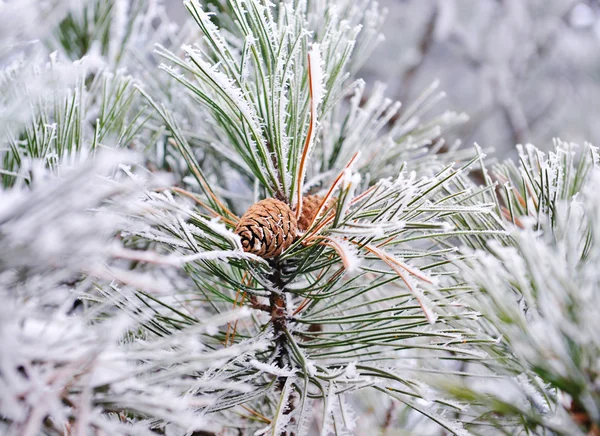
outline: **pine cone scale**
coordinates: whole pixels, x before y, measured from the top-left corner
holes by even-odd
[[[322,201],[323,201],[323,197],[319,195],[308,195],[303,198],[302,209],[301,215],[298,220],[298,229],[303,232],[307,231],[314,219],[315,219]],[[327,202],[326,206],[328,206],[336,199],[331,199]]]

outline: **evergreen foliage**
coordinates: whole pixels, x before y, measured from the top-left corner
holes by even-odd
[[[159,1],[91,0],[78,2],[0,3],[0,11],[24,23],[34,15],[42,25],[0,34],[0,247],[0,431],[10,434],[324,434],[361,434],[374,425],[384,434],[402,430],[416,434],[600,434],[598,310],[600,201],[593,187],[600,181],[596,148],[558,142],[548,155],[530,145],[520,148],[520,161],[491,166],[480,148],[445,142],[447,131],[466,120],[466,114],[433,111],[442,97],[435,83],[407,108],[386,98],[384,85],[366,86],[356,73],[379,41],[383,12],[370,0],[287,1],[273,4],[258,0],[184,1],[190,18],[181,28],[170,23]],[[317,211],[280,256],[266,259],[245,250],[235,227],[251,204],[271,197],[285,203],[299,219],[310,195],[318,195]]]

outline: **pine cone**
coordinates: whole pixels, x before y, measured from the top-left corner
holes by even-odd
[[[307,230],[316,216],[320,205],[323,199],[323,197],[319,195],[310,195],[303,197],[302,206],[302,211],[301,215],[298,220],[298,229],[303,232]],[[334,198],[327,201],[326,208],[336,199]]]
[[[297,234],[297,221],[295,215],[286,203],[272,198],[268,198],[260,201],[250,207],[241,217],[235,231],[241,238],[244,251],[266,258],[272,258],[278,256],[292,244]]]

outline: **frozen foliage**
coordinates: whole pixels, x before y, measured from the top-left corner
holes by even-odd
[[[221,30],[198,1],[184,3],[204,36],[196,46],[183,46],[184,58],[160,47],[157,51],[171,64],[161,66],[198,104],[209,123],[193,128],[214,136],[209,149],[219,154],[230,170],[256,186],[254,197],[276,196],[301,210],[303,191],[319,192],[324,196],[311,225],[292,247],[273,262],[239,258],[223,263],[202,253],[232,248],[230,236],[209,226],[211,216],[219,218],[229,229],[235,227],[240,202],[219,198],[227,179],[211,181],[198,157],[198,143],[169,109],[168,104],[141,90],[171,132],[173,142],[185,158],[194,180],[183,179],[193,192],[177,188],[176,193],[193,199],[198,204],[190,222],[162,228],[162,233],[131,235],[156,241],[192,260],[186,269],[206,299],[219,311],[236,304],[256,310],[252,322],[232,324],[225,334],[226,345],[251,337],[271,341],[264,355],[247,363],[239,377],[256,385],[256,396],[228,394],[227,407],[242,405],[267,418],[268,428],[255,428],[260,432],[295,432],[315,419],[307,405],[314,396],[321,397],[322,418],[315,422],[325,434],[334,428],[353,429],[338,396],[370,385],[431,418],[448,430],[460,432],[460,425],[447,418],[440,401],[414,402],[428,391],[418,380],[419,367],[413,359],[458,354],[466,360],[481,360],[485,355],[469,349],[462,330],[447,327],[464,309],[448,305],[462,290],[448,286],[447,256],[454,252],[453,239],[467,234],[491,235],[502,233],[498,219],[482,230],[451,219],[455,215],[474,222],[485,222],[495,204],[467,201],[473,197],[464,174],[480,157],[450,149],[446,155],[435,155],[445,144],[439,137],[444,129],[464,120],[464,116],[451,114],[423,123],[420,118],[438,99],[434,85],[396,120],[399,105],[386,101],[382,91],[365,104],[360,103],[364,84],[353,80],[353,54],[357,36],[361,50],[369,49],[357,24],[363,21],[368,39],[380,21],[342,4],[288,3],[265,7],[251,2],[233,2],[221,6],[237,19],[229,23],[226,14],[218,15]],[[404,159],[414,163],[410,171]]]
[[[466,380],[450,388],[459,398],[477,398],[479,413],[483,407],[503,414],[490,419],[509,427],[524,427],[540,433],[545,428],[555,434],[597,434],[599,394],[597,378],[600,347],[598,340],[598,290],[600,286],[598,236],[600,199],[596,191],[600,173],[597,151],[591,146],[579,147],[557,141],[553,152],[546,154],[530,145],[521,150],[521,165],[516,167],[510,161],[494,170],[505,183],[505,215],[511,238],[508,244],[490,240],[485,251],[466,252],[466,259],[458,264],[466,281],[477,290],[468,299],[472,307],[485,317],[484,328],[498,338],[498,353],[508,359],[505,365],[491,365],[495,373],[505,375],[508,379],[499,383]],[[483,422],[475,417],[471,423],[477,429]]]
[[[317,122],[342,95],[356,36],[360,30],[362,11],[354,7],[344,13],[339,5],[327,7],[326,21],[319,22],[309,4],[281,3],[276,17],[270,7],[255,5],[247,10],[244,2],[231,2],[232,13],[237,19],[227,33],[219,31],[196,0],[184,3],[204,35],[204,44],[196,47],[187,46],[183,48],[188,59],[182,60],[167,51],[158,51],[174,66],[163,66],[171,76],[188,88],[195,100],[207,107],[209,116],[218,120],[213,131],[212,148],[219,151],[223,159],[241,158],[243,162],[230,162],[259,180],[269,194],[291,199],[298,190],[297,181],[290,177],[299,167],[304,139],[315,135]],[[315,34],[312,71],[315,76],[308,84],[306,60],[308,56],[310,29],[306,28],[306,20],[315,21]],[[215,59],[203,55],[202,50],[207,50]],[[365,22],[371,27],[378,23]],[[327,82],[324,88],[323,73]],[[323,66],[324,71],[316,76]],[[309,92],[312,97],[309,105]]]
[[[119,73],[115,74],[103,72],[95,76],[89,85],[84,85],[89,72],[85,62],[71,69],[74,76],[71,83],[54,85],[54,92],[46,92],[31,101],[18,101],[24,86],[26,94],[40,92],[28,84],[31,78],[24,82],[17,77],[19,73],[27,73],[25,66],[10,73],[13,77],[4,83],[9,101],[5,110],[18,114],[20,104],[30,106],[29,119],[21,119],[8,115],[3,120],[6,124],[4,141],[0,156],[3,161],[2,179],[5,186],[23,182],[32,183],[32,170],[38,161],[59,172],[61,162],[73,163],[95,153],[99,147],[134,147],[139,131],[147,116],[145,108],[136,107],[140,97],[134,94],[133,78]],[[56,77],[70,67],[53,61],[38,74],[43,81],[45,76]]]
[[[383,12],[375,2],[338,0],[266,2],[256,0],[184,1],[188,17],[179,28],[169,21],[160,0],[26,2],[29,14],[15,2],[0,3],[13,22],[0,32],[0,299],[0,432],[10,434],[273,434],[363,434],[369,431],[467,435],[525,431],[570,434],[598,433],[597,345],[598,227],[600,205],[592,187],[599,182],[597,149],[557,142],[555,151],[546,155],[531,145],[521,147],[519,162],[489,167],[480,147],[460,149],[461,141],[448,142],[448,131],[469,121],[466,115],[450,111],[431,117],[444,95],[435,82],[403,104],[389,98],[384,84],[369,86],[356,76],[381,37]],[[247,206],[267,197],[280,199],[298,219],[313,207],[306,195],[318,195],[315,212],[282,254],[268,260],[245,251],[235,228]],[[440,4],[439,39],[452,34],[452,7]]]
[[[217,333],[219,325],[248,316],[248,312],[240,311],[202,318],[190,307],[186,316],[162,326],[166,321],[159,305],[172,300],[176,294],[173,281],[155,271],[135,272],[123,261],[123,249],[115,238],[121,231],[138,228],[139,224],[132,217],[148,213],[148,206],[143,196],[144,187],[141,181],[123,178],[120,171],[114,172],[116,163],[125,161],[126,156],[101,154],[94,162],[74,169],[63,168],[64,176],[56,178],[40,169],[35,174],[37,186],[31,190],[22,186],[0,193],[0,239],[3,249],[0,255],[0,292],[3,303],[0,315],[0,398],[1,428],[9,434],[28,434],[99,431],[111,434],[151,434],[151,428],[163,427],[167,422],[183,431],[212,428],[210,421],[196,411],[212,404],[211,395],[199,395],[206,390],[213,391],[218,383],[234,391],[247,392],[250,388],[242,383],[227,381],[227,376],[205,381],[197,375],[216,363],[243,356],[265,346],[253,341],[222,350],[211,350],[209,337]],[[136,288],[152,293],[146,304]],[[177,328],[176,322],[188,324],[188,329]],[[170,295],[161,301],[157,295]]]

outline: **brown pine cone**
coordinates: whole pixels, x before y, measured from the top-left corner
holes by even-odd
[[[241,238],[244,251],[266,258],[272,258],[278,256],[292,244],[297,234],[297,221],[295,215],[287,204],[276,199],[269,198],[260,201],[251,206],[241,217],[235,231]]]
[[[309,195],[304,197],[303,196],[302,207],[302,211],[301,215],[298,220],[298,229],[303,232],[307,230],[315,218],[322,201],[323,197],[319,195]],[[336,198],[330,198],[325,207],[329,207]]]

